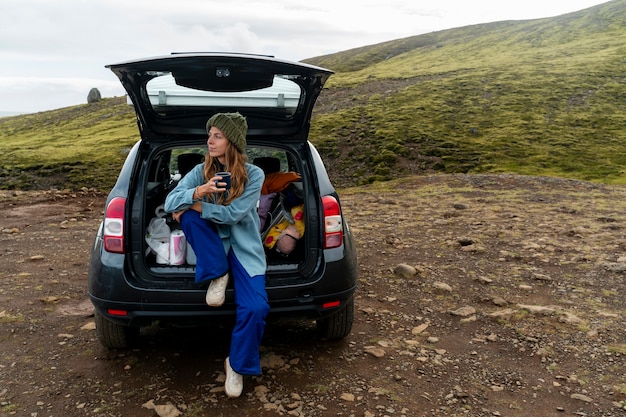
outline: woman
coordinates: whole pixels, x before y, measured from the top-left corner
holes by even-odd
[[[269,311],[265,286],[266,259],[259,231],[259,219],[256,209],[265,175],[260,168],[248,163],[245,152],[247,128],[247,121],[240,113],[217,113],[209,119],[206,126],[208,134],[208,149],[204,164],[199,164],[186,175],[166,198],[165,210],[172,213],[175,220],[179,222],[186,237],[196,255],[196,282],[210,281],[206,296],[207,305],[215,307],[221,306],[225,300],[225,291],[230,277],[233,281],[236,310],[236,320],[231,339],[230,355],[225,360],[226,381],[225,392],[230,397],[239,397],[243,389],[243,375],[260,375],[260,345],[265,327],[265,319]],[[217,172],[230,172],[231,188],[226,188],[227,184]]]

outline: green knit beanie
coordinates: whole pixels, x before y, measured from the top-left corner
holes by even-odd
[[[248,127],[246,118],[237,112],[235,113],[218,113],[214,115],[207,121],[206,127],[207,133],[212,126],[214,126],[222,131],[226,137],[241,153],[245,153],[246,141],[246,136]]]

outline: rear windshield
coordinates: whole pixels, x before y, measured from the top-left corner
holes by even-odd
[[[249,147],[246,150],[248,161],[262,168],[266,174],[296,170],[298,169],[295,163],[296,159],[285,151],[271,148]],[[171,180],[177,181],[188,172],[196,165],[203,162],[206,151],[206,147],[198,147],[194,148],[180,148],[174,149],[168,152],[166,161]]]
[[[301,97],[301,87],[287,76],[275,75],[270,86],[243,91],[219,92],[204,88],[195,88],[177,84],[171,73],[164,72],[148,81],[145,87],[145,93],[153,110],[162,115],[171,115],[190,110],[199,111],[206,109],[234,108],[251,111],[260,110],[265,114],[274,114],[281,117],[290,117],[294,115]]]

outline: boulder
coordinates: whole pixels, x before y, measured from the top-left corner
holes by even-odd
[[[87,103],[91,104],[92,103],[96,103],[100,101],[101,99],[101,95],[98,89],[97,88],[93,88],[89,91],[87,99]]]

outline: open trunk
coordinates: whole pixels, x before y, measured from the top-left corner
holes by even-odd
[[[179,225],[163,208],[165,198],[183,176],[196,165],[203,162],[206,148],[198,146],[179,146],[175,148],[163,148],[153,151],[148,163],[138,169],[148,170],[135,177],[147,179],[135,187],[135,196],[132,201],[133,218],[131,235],[133,252],[132,265],[138,286],[149,288],[159,287],[195,289],[201,284],[195,284],[195,253],[184,237]],[[272,287],[272,282],[295,285],[307,282],[304,277],[316,275],[309,272],[317,263],[315,258],[319,252],[311,249],[320,245],[311,244],[311,239],[317,239],[318,233],[310,219],[319,208],[315,199],[305,197],[310,186],[305,181],[311,176],[304,174],[301,161],[288,149],[260,147],[249,147],[247,151],[249,162],[261,167],[266,175],[266,186],[272,193],[262,194],[259,206],[261,225],[259,232],[264,239],[268,267],[267,272],[268,287]],[[286,235],[285,228],[290,225],[296,226],[302,232],[298,240]],[[291,240],[293,248],[289,253],[281,252],[280,247],[286,247],[276,243],[277,238]],[[278,178],[280,186],[272,186],[269,180]],[[289,282],[285,282],[283,276],[288,278]]]

